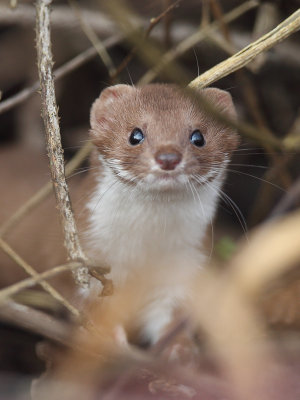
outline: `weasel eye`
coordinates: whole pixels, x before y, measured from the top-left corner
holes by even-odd
[[[190,137],[190,142],[194,145],[198,147],[203,147],[205,144],[205,140],[203,134],[198,130],[194,130],[196,131],[193,131]]]
[[[144,138],[144,135],[140,128],[134,128],[129,138],[129,143],[134,146],[139,144],[143,142]]]

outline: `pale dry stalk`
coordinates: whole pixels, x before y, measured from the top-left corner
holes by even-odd
[[[256,56],[266,51],[283,40],[285,39],[300,28],[300,9],[299,9],[271,31],[246,47],[231,57],[220,63],[192,81],[189,86],[193,88],[200,88],[205,87],[249,64]]]
[[[53,185],[65,238],[64,243],[68,253],[69,258],[74,261],[82,261],[82,267],[74,271],[74,276],[76,283],[82,286],[87,286],[89,282],[89,278],[88,269],[86,265],[87,259],[80,245],[78,234],[72,209],[67,184],[65,179],[63,149],[62,150],[58,115],[52,71],[53,62],[51,48],[50,25],[50,8],[51,0],[38,0],[36,6],[36,31],[37,53],[38,68],[41,91],[42,105],[42,114],[45,127],[47,148]]]

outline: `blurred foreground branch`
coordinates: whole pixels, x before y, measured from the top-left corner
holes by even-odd
[[[56,319],[42,312],[20,304],[10,301],[8,301],[0,306],[0,319],[7,322],[35,333],[49,339],[54,340],[67,346],[70,346],[70,325]]]

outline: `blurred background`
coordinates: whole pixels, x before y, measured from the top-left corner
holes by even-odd
[[[300,172],[299,150],[300,114],[300,33],[298,32],[257,58],[246,67],[220,80],[213,85],[231,92],[240,120],[248,122],[264,135],[270,134],[282,141],[282,147],[273,147],[263,140],[259,143],[242,136],[240,148],[235,152],[229,169],[224,191],[229,198],[221,199],[219,210],[215,223],[214,256],[220,260],[227,260],[235,249],[238,241],[246,235],[248,230],[265,221],[293,188],[299,186]],[[88,139],[90,106],[103,88],[115,83],[137,84],[149,69],[149,65],[133,49],[134,45],[120,37],[120,29],[106,7],[106,1],[96,0],[66,1],[54,1],[52,8],[52,50],[55,63],[54,70],[81,54],[82,60],[56,81],[56,93],[59,110],[61,133],[66,160],[70,160],[75,153]],[[39,93],[36,87],[32,87],[38,79],[35,42],[35,9],[32,1],[0,1],[0,89],[1,93],[0,110],[0,176],[4,176],[1,184],[1,222],[7,220],[20,203],[19,192],[27,199],[48,180],[45,145]],[[284,0],[249,2],[234,0],[184,0],[175,2],[170,0],[126,0],[132,19],[141,29],[141,35],[147,35],[152,44],[165,53],[179,48],[180,43],[209,24],[218,22],[218,28],[212,34],[208,34],[176,57],[176,61],[185,73],[186,84],[204,72],[268,32],[300,7],[300,0]],[[28,375],[41,373],[43,363],[35,356],[35,344],[41,337],[0,321],[0,382],[2,372]],[[93,45],[99,39],[104,47],[109,44],[108,53],[110,62],[104,62]],[[226,19],[229,11],[249,3],[249,8],[227,24]],[[167,74],[163,72],[154,77],[153,82],[172,82]],[[299,206],[298,194],[283,212]],[[25,98],[15,99],[22,92]],[[28,88],[30,94],[21,91]],[[161,16],[156,22],[152,19]]]

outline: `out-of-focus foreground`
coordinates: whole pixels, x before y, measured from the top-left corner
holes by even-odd
[[[100,307],[93,307],[89,315],[79,316],[63,288],[53,289],[51,277],[62,282],[68,279],[79,264],[69,251],[72,262],[67,263],[67,256],[49,252],[50,242],[64,242],[46,227],[53,201],[45,147],[36,52],[36,10],[31,1],[11,1],[0,2],[0,44],[1,52],[0,75],[0,183],[1,187],[0,210],[0,397],[8,399],[28,399],[32,379],[37,378],[32,387],[32,398],[89,399],[179,398],[208,399],[300,399],[300,165],[300,103],[299,0],[281,1],[192,0],[108,1],[57,1],[52,3],[51,32],[55,86],[68,182],[72,190],[88,169],[88,138],[90,106],[103,88],[114,83],[144,84],[152,82],[172,82],[183,85],[214,86],[227,90],[232,94],[239,116],[238,128],[241,136],[241,144],[230,165],[213,231],[207,241],[209,261],[203,274],[191,289],[191,300],[185,310],[180,310],[165,336],[151,349],[140,349],[127,343],[123,327],[134,325],[135,315],[143,301],[143,293],[152,290],[151,275],[133,281],[111,297],[111,283],[105,276],[105,268],[92,272],[103,282],[105,299]],[[30,234],[32,230],[41,233],[34,243]],[[39,0],[37,6],[48,7],[49,1]],[[236,56],[228,59],[251,43],[256,43]]]

